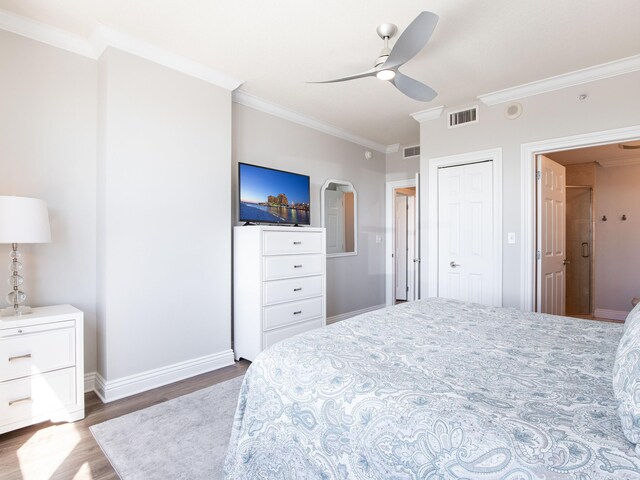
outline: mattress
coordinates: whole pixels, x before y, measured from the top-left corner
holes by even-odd
[[[531,313],[441,299],[429,299],[375,311],[285,340],[263,352],[248,369],[240,393],[224,470],[228,478],[239,479],[428,479],[459,478],[478,479],[597,479],[640,478],[640,461],[621,430],[612,389],[612,371],[616,348],[623,332],[622,325]]]

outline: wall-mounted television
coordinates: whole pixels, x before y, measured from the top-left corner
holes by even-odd
[[[239,220],[245,222],[275,224],[310,225],[310,176],[244,163],[239,163]]]

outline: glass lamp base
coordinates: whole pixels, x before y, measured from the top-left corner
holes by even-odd
[[[32,313],[31,307],[27,306],[20,305],[17,309],[13,307],[8,307],[0,310],[0,317],[17,317],[28,314]]]

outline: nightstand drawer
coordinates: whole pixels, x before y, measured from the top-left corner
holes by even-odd
[[[264,308],[264,330],[267,330],[313,318],[322,316],[323,312],[323,297],[317,297],[310,299],[270,306]]]
[[[282,256],[264,257],[264,280],[271,280],[311,275],[321,275],[324,271],[324,255],[298,255]]]
[[[69,367],[75,365],[75,329],[66,327],[32,333],[25,333],[8,337],[0,338],[0,381],[10,380]]]
[[[311,320],[270,331],[263,333],[263,350],[273,345],[292,336],[311,330],[322,327],[323,325],[323,319],[321,318]]]
[[[48,413],[59,412],[69,406],[74,404],[76,398],[75,369],[74,367],[6,382],[0,384],[0,425],[9,424],[32,418],[42,421],[49,418]],[[55,417],[50,418],[55,421]]]
[[[323,276],[312,276],[283,280],[277,280],[264,283],[264,305],[271,305],[284,302],[319,296],[323,295]]]
[[[263,255],[293,254],[310,253],[323,253],[323,237],[322,232],[310,232],[306,231],[302,228],[293,228],[292,231],[268,231],[264,232],[263,243]]]

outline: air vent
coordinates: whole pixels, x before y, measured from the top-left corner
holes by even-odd
[[[403,150],[403,159],[406,159],[420,156],[420,147],[421,146],[417,145],[415,146],[405,147]]]
[[[448,127],[451,128],[478,122],[478,110],[477,105],[473,107],[468,109],[451,112],[449,114],[449,122]]]

